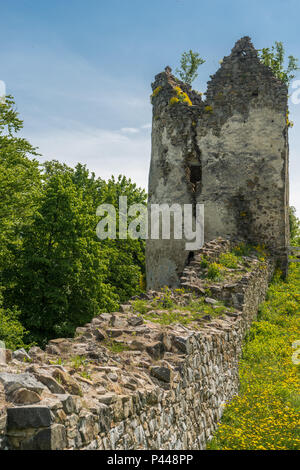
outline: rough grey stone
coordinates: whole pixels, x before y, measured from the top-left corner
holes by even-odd
[[[164,382],[168,383],[170,382],[171,374],[170,369],[166,367],[154,366],[150,368],[151,375],[156,378]]]
[[[47,374],[40,373],[36,373],[35,376],[39,382],[40,382],[46,386],[52,393],[59,394],[64,394],[65,392],[63,386],[58,383],[54,378]]]
[[[134,326],[135,327],[143,324],[144,321],[142,317],[140,316],[131,316],[133,317],[129,317],[127,321],[130,326]]]
[[[12,356],[12,358],[21,361],[25,361],[29,362],[31,361],[31,357],[30,356],[23,347],[21,349],[13,351]]]
[[[41,398],[36,392],[24,388],[20,388],[16,390],[10,395],[10,399],[11,399],[13,403],[18,404],[24,404],[22,405],[32,404],[40,402]]]
[[[54,424],[49,428],[40,430],[36,434],[22,442],[21,449],[24,450],[62,450],[66,448],[67,444],[66,430],[64,426],[59,424]]]
[[[59,399],[62,404],[64,412],[67,414],[71,414],[75,412],[76,410],[76,406],[74,400],[74,399],[71,395],[67,394],[57,394],[57,398]]]
[[[50,426],[51,422],[51,416],[49,407],[35,406],[22,406],[24,407],[10,408],[7,409],[7,425],[8,431],[15,429],[37,428]]]
[[[159,342],[154,342],[146,346],[146,350],[150,356],[151,356],[156,360],[160,359],[163,357],[165,349],[163,344],[160,340]]]
[[[209,304],[214,305],[218,303],[218,301],[214,299],[207,297],[206,296],[205,301],[208,305]]]
[[[28,373],[13,374],[15,373],[2,372],[0,375],[0,381],[4,386],[6,393],[9,394],[13,393],[16,389],[20,388],[24,388],[35,392],[39,394],[44,390],[45,390],[45,386],[40,382],[35,379],[36,378]]]

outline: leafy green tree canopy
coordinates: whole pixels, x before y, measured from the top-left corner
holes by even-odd
[[[296,211],[295,207],[291,206],[289,209],[289,216],[290,232],[291,244],[295,246],[296,246],[300,245],[300,221],[297,217],[296,215]]]
[[[258,51],[261,61],[267,66],[271,68],[275,76],[284,82],[288,86],[295,77],[294,71],[295,72],[299,70],[298,63],[298,59],[289,54],[287,64],[285,58],[285,52],[284,47],[282,42],[276,41],[274,45],[270,48],[264,48]]]
[[[197,78],[198,74],[198,70],[199,66],[203,64],[206,61],[200,57],[199,53],[189,50],[188,52],[184,52],[181,57],[180,64],[180,68],[177,68],[176,71],[182,81],[189,85]]]

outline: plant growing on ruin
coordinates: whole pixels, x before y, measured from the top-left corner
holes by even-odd
[[[103,345],[113,353],[121,353],[121,352],[130,350],[130,348],[127,344],[119,342],[111,338],[109,338],[103,342]]]
[[[223,253],[220,255],[219,262],[221,265],[231,269],[236,269],[238,266],[238,258],[235,254],[231,253]]]
[[[199,53],[189,50],[188,52],[184,52],[181,57],[180,64],[180,68],[176,68],[176,72],[183,82],[189,85],[197,78],[198,74],[197,72],[200,65],[201,65],[206,61],[200,57]]]
[[[167,286],[165,287],[164,287],[162,291],[162,295],[158,298],[156,302],[156,306],[160,308],[170,308],[174,307],[174,302],[172,298],[172,292]]]
[[[204,257],[203,256],[200,263],[200,267],[204,269],[208,267],[209,265],[209,261]]]
[[[224,269],[223,266],[214,262],[210,264],[207,271],[207,277],[212,280],[221,280],[222,278],[222,273]]]
[[[178,102],[185,103],[189,105],[190,106],[192,106],[192,103],[187,93],[183,92],[181,88],[178,86],[177,85],[174,89],[174,90],[176,93],[176,95],[171,98],[169,104],[172,105]]]
[[[253,250],[253,247],[250,245],[243,242],[233,247],[232,252],[234,254],[238,257],[245,256],[249,256]]]
[[[142,299],[137,299],[132,302],[133,311],[136,313],[145,314],[148,312],[149,308],[147,301]]]
[[[259,52],[259,56],[263,64],[271,68],[275,76],[284,82],[288,87],[291,81],[295,77],[294,71],[295,72],[299,70],[298,63],[298,59],[291,55],[288,56],[288,61],[286,66],[285,53],[284,47],[282,42],[275,41],[275,45],[270,48],[264,48],[258,51]]]

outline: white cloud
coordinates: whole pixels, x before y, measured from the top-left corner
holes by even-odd
[[[141,126],[141,129],[151,129],[152,125],[151,123],[147,123],[147,124]]]
[[[131,128],[123,127],[125,128],[121,128],[121,132],[131,134],[135,134],[140,132],[138,128]]]
[[[94,128],[83,128],[80,130],[68,130],[49,129],[45,134],[32,134],[27,136],[32,144],[39,147],[39,150],[42,155],[41,161],[56,159],[69,165],[74,166],[79,162],[86,164],[88,169],[105,180],[112,175],[118,176],[120,173],[131,178],[137,185],[147,189],[147,183],[150,160],[150,146],[151,144],[149,136],[124,135],[119,131],[110,131]]]

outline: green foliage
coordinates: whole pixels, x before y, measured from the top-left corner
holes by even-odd
[[[214,262],[210,264],[207,271],[207,278],[213,280],[221,280],[223,277],[223,267],[219,264]]]
[[[105,346],[107,348],[112,352],[117,354],[122,352],[130,350],[129,346],[126,344],[116,341],[112,339],[108,339],[103,342],[103,343]]]
[[[132,301],[132,306],[133,310],[135,313],[146,314],[148,311],[149,310],[148,303],[146,300],[139,299]]]
[[[259,56],[261,60],[266,66],[270,67],[276,77],[283,81],[288,87],[291,81],[291,80],[295,78],[295,71],[299,70],[298,64],[298,60],[293,55],[288,56],[288,62],[285,67],[285,53],[283,43],[275,41],[275,45],[270,48],[264,48],[259,51]]]
[[[37,161],[28,157],[37,155],[35,150],[25,139],[17,137],[15,134],[22,129],[22,121],[18,118],[18,114],[14,109],[14,102],[11,97],[7,97],[4,103],[0,102],[0,284],[4,284],[1,278],[1,273],[3,266],[14,265],[16,255],[16,251],[20,246],[22,242],[23,231],[31,222],[31,217],[34,212],[41,185],[41,179]]]
[[[2,330],[0,326],[0,338],[11,344],[22,344],[23,330],[29,330],[27,341],[34,341],[43,346],[51,338],[73,335],[75,329],[103,311],[116,310],[121,302],[140,292],[143,287],[141,280],[145,271],[144,240],[99,240],[96,235],[97,218],[96,209],[101,203],[113,203],[118,211],[119,196],[128,196],[128,205],[146,202],[146,193],[129,180],[122,176],[104,181],[88,171],[84,165],[79,164],[73,169],[54,160],[41,165],[36,161],[37,151],[25,140],[15,135],[23,126],[14,107],[13,99],[9,96],[4,104],[0,104],[0,286],[3,297],[3,303],[1,308]]]
[[[95,224],[88,212],[87,201],[76,187],[68,174],[57,173],[46,177],[42,195],[31,225],[24,233],[23,247],[19,257],[19,270],[8,273],[16,286],[8,291],[7,296],[11,302],[16,302],[22,313],[21,319],[26,328],[30,330],[33,339],[40,343],[53,337],[73,335],[76,327],[89,321],[101,311],[115,309],[118,305],[118,299],[110,285],[105,283],[109,263],[107,253],[103,253],[94,233]]]
[[[87,363],[87,358],[84,356],[80,356],[78,355],[71,358],[71,365],[75,370],[82,368],[80,367],[85,367]]]
[[[19,320],[20,313],[16,310],[11,310],[0,307],[0,340],[4,342],[7,349],[15,350],[24,347],[25,345],[24,339],[26,334],[26,330],[22,325]]]
[[[241,243],[232,248],[232,252],[235,256],[239,257],[244,256],[249,256],[253,251],[253,247],[250,245],[245,243]]]
[[[219,258],[219,264],[228,268],[234,269],[238,268],[238,264],[239,260],[237,256],[233,253],[227,252],[229,253],[222,253]]]
[[[180,64],[180,68],[177,68],[176,71],[182,81],[189,85],[197,78],[198,74],[197,72],[200,65],[201,65],[206,61],[200,57],[199,53],[189,50],[188,52],[184,52],[181,57]]]
[[[300,450],[299,418],[300,414],[300,367],[291,360],[295,351],[292,346],[300,337],[300,266],[296,263],[291,265],[287,280],[282,280],[281,273],[277,272],[269,289],[267,299],[261,306],[259,320],[253,323],[243,349],[243,355],[240,365],[240,378],[241,386],[240,395],[236,397],[227,406],[218,430],[213,440],[209,445],[209,449],[252,450]]]
[[[169,309],[174,307],[174,302],[172,298],[172,292],[168,287],[164,287],[162,291],[162,295],[161,295],[158,297],[156,299],[154,303],[157,308],[164,308]]]
[[[289,215],[290,233],[291,245],[295,246],[299,246],[300,244],[300,221],[297,217],[296,214],[296,210],[294,207],[290,207],[289,210]]]
[[[205,269],[206,268],[209,266],[209,261],[204,257],[202,257],[200,264],[201,268]]]

